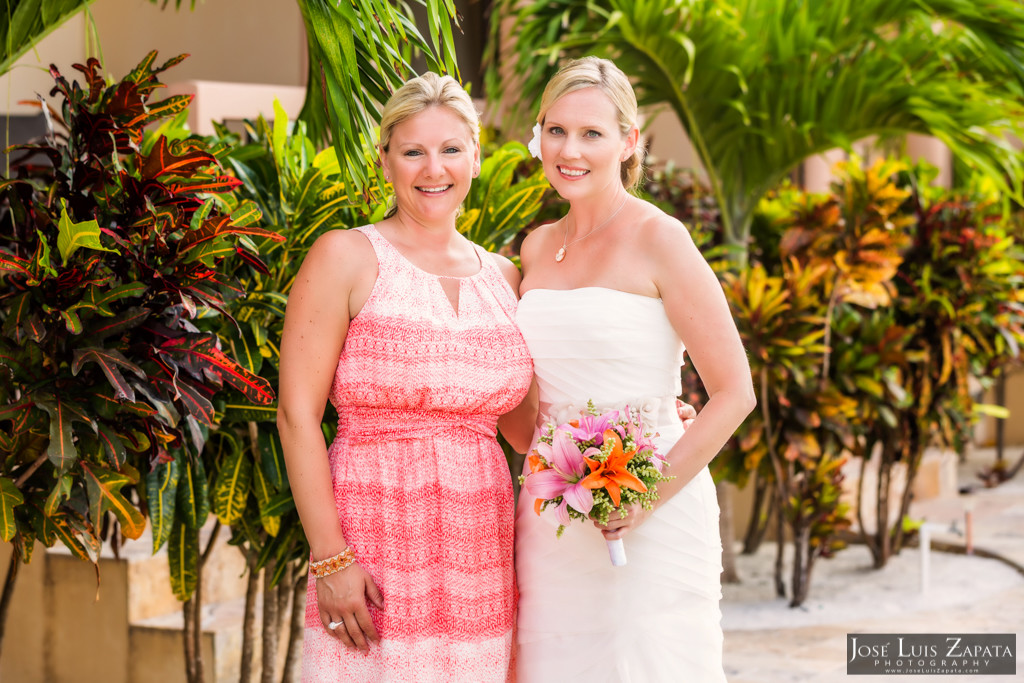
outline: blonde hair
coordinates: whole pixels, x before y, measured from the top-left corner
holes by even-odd
[[[563,66],[547,85],[542,96],[537,122],[543,124],[547,113],[557,100],[572,92],[591,87],[596,87],[606,94],[616,108],[620,133],[625,136],[637,124],[638,108],[636,97],[630,82],[623,72],[610,60],[589,56],[574,60]],[[636,191],[643,176],[643,162],[645,151],[639,139],[635,151],[620,166],[620,173],[623,184],[627,190]]]
[[[469,129],[474,142],[479,142],[480,125],[479,116],[469,95],[453,77],[447,75],[441,76],[432,72],[411,79],[394,92],[385,105],[382,114],[380,126],[380,148],[387,153],[394,128],[406,120],[433,106],[446,107],[462,119]]]

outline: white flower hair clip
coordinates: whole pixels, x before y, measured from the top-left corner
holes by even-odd
[[[532,128],[533,136],[527,146],[529,151],[533,157],[542,161],[540,137],[542,132],[541,125],[538,123]]]

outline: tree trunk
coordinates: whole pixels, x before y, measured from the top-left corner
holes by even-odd
[[[201,552],[196,564],[196,585],[193,595],[183,603],[184,628],[183,634],[185,657],[186,676],[188,683],[205,683],[205,674],[202,653],[202,580],[204,567],[213,551],[222,524],[218,520],[214,525],[206,548]]]
[[[800,520],[796,520],[792,525],[793,537],[793,560],[790,583],[792,597],[789,606],[796,607],[802,603],[804,597],[803,574],[803,563],[805,548],[805,539],[806,531],[804,523]]]
[[[196,599],[194,595],[183,603],[182,611],[184,620],[183,629],[183,638],[186,674],[187,683],[203,683],[198,674],[199,656],[196,652],[196,640],[194,633],[196,626],[196,621],[194,614],[197,610]]]
[[[777,500],[774,506],[776,518],[777,550],[774,571],[774,578],[777,597],[784,598],[786,595],[785,583],[783,577],[784,553],[785,541],[785,524],[783,510],[783,505],[781,500]],[[776,492],[776,499],[780,495]]]
[[[878,567],[880,548],[878,547],[876,535],[869,533],[864,523],[863,511],[864,505],[864,475],[869,463],[869,455],[874,449],[874,442],[869,441],[868,446],[861,457],[861,468],[857,486],[857,519],[860,537],[868,548],[872,556],[873,566]]]
[[[813,551],[810,545],[810,536],[811,526],[808,520],[800,521],[793,529],[794,537],[794,560],[792,576],[792,599],[789,607],[799,607],[805,602],[809,594],[810,579],[813,560]]]
[[[289,608],[292,602],[292,590],[295,573],[295,562],[288,562],[283,573],[278,585],[277,592],[278,605],[277,606],[277,623],[276,627],[279,640],[289,616]]]
[[[14,592],[14,590],[20,567],[20,558],[16,548],[12,543],[11,557],[5,577],[2,595],[0,598],[0,651],[2,651],[2,647],[5,631],[5,626]]]
[[[278,638],[277,626],[278,622],[278,605],[276,589],[271,586],[274,570],[274,563],[268,563],[263,572],[263,602],[262,635],[262,662],[261,683],[274,683],[276,668],[276,661]]]
[[[715,485],[720,509],[719,525],[722,544],[722,556],[723,570],[721,578],[723,583],[740,583],[740,578],[737,571],[736,562],[733,503],[732,492],[727,483],[723,481]]]
[[[295,581],[292,593],[291,615],[286,656],[282,676],[282,683],[298,683],[301,677],[301,656],[304,634],[305,612],[305,600],[308,583],[308,574],[303,574]]]
[[[877,477],[876,494],[876,525],[875,534],[878,552],[874,559],[874,568],[879,569],[885,566],[890,556],[889,505],[889,493],[891,486],[891,477],[893,462],[891,455],[891,447],[886,444],[882,449]]]
[[[255,555],[250,550],[246,557],[249,568],[242,629],[243,635],[239,683],[248,683],[252,680],[255,648],[256,607],[259,591],[260,572],[254,569],[255,563]]]
[[[1005,466],[1005,458],[1004,454],[1005,446],[1005,420],[999,419],[995,419],[996,437],[996,461],[997,465]],[[997,377],[994,390],[995,394],[995,402],[998,406],[1006,408],[1006,378],[1007,368],[1005,365]]]
[[[912,498],[913,484],[923,456],[923,451],[916,454],[908,464],[906,482],[901,497],[899,514],[893,526],[891,538],[891,552],[896,555],[902,550],[904,539],[904,530],[903,521],[909,513],[909,508]]]
[[[750,518],[748,522],[743,547],[742,554],[749,555],[756,553],[764,538],[772,510],[772,498],[767,495],[769,488],[768,482],[755,470],[754,479],[754,496]]]

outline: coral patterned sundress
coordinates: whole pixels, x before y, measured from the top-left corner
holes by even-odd
[[[310,578],[306,604],[303,679],[308,682],[503,682],[509,679],[515,604],[513,557],[514,504],[510,473],[495,439],[497,418],[520,403],[532,378],[532,360],[514,321],[516,296],[492,258],[479,246],[480,272],[460,279],[457,311],[449,301],[438,278],[413,265],[371,226],[359,227],[376,252],[380,271],[367,302],[350,324],[329,398],[339,414],[337,436],[328,451],[337,509],[344,536],[385,597],[385,609],[368,608],[382,640],[366,654],[351,652],[325,631],[318,614],[315,579]]]

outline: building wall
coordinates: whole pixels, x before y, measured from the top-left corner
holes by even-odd
[[[150,50],[159,49],[159,60],[165,60],[181,53],[190,53],[190,57],[168,74],[168,80],[201,80],[294,85],[303,85],[306,79],[304,27],[296,0],[199,0],[194,11],[188,10],[189,0],[184,0],[181,10],[173,10],[173,0],[165,10],[147,0],[97,0],[91,8],[101,40],[105,67],[114,74],[126,73]]]
[[[147,0],[97,0],[90,6],[91,21],[84,12],[77,15],[40,42],[35,51],[28,52],[9,73],[0,78],[0,111],[14,115],[33,114],[36,110],[17,104],[18,100],[31,99],[37,93],[47,93],[53,85],[47,67],[53,62],[68,78],[76,75],[71,66],[92,56],[100,58],[107,74],[118,77],[128,72],[151,50],[158,50],[157,64],[182,53],[188,53],[190,57],[169,71],[162,80],[167,83],[193,80],[302,86],[306,79],[305,35],[300,11],[295,0],[199,0],[194,11],[189,10],[189,0],[184,0],[181,10],[174,9],[172,0],[166,9]],[[89,38],[94,31],[99,43]]]

